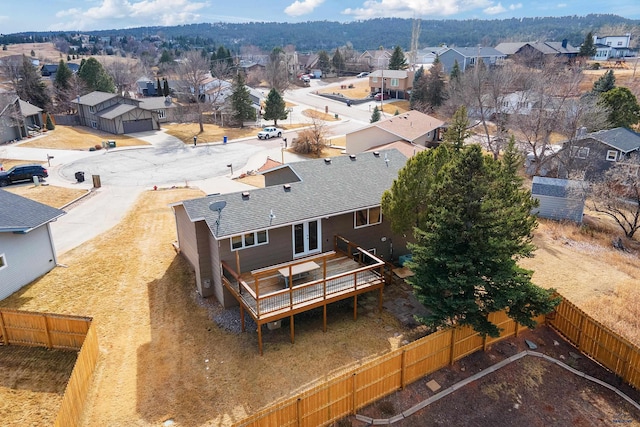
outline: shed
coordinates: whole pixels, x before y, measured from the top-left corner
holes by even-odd
[[[556,220],[569,220],[578,223],[582,223],[585,195],[584,182],[579,181],[546,177],[534,176],[532,187],[532,196],[539,201],[539,207],[535,208],[532,212],[540,217]]]

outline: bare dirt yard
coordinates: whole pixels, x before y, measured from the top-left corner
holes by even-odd
[[[434,402],[407,418],[392,425],[400,427],[445,426],[466,426],[473,427],[496,426],[573,426],[640,425],[640,411],[614,392],[543,359],[532,356],[525,357],[479,379]],[[591,360],[583,356],[550,328],[540,327],[537,329],[495,344],[485,352],[477,352],[408,386],[403,390],[386,397],[360,411],[360,415],[380,419],[387,419],[408,409],[453,385],[507,358],[527,349],[525,339],[537,345],[536,351],[552,357],[578,370],[616,387],[636,402],[640,401],[640,392],[620,383],[618,379]],[[350,417],[335,425],[359,427],[369,425]],[[431,390],[426,383],[436,382],[440,389]]]

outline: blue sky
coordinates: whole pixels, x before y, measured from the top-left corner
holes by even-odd
[[[434,19],[501,19],[515,17],[537,17],[578,15],[582,16],[591,13],[610,13],[633,19],[640,19],[640,0],[609,0],[605,1],[585,0],[417,0],[207,0],[0,0],[0,33],[5,34],[28,31],[93,30],[159,25],[165,26],[207,22],[243,22],[256,21],[297,22],[326,20],[343,22],[381,17],[392,17]]]

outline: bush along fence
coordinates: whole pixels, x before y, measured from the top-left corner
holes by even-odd
[[[97,335],[91,318],[56,314],[42,313],[5,309],[0,309],[0,344],[7,345],[35,346],[73,351],[79,351],[74,368],[69,379],[55,423],[56,427],[68,426],[73,427],[79,424],[94,370],[97,362],[99,352]]]
[[[527,328],[510,319],[504,311],[490,315],[490,320],[502,329],[499,338],[483,337],[468,326],[445,329],[417,340],[367,363],[360,367],[319,384],[300,394],[264,409],[235,424],[236,427],[285,426],[307,427],[328,425],[347,416],[355,414],[358,410],[394,392],[419,379],[479,350],[484,350],[493,343],[517,335]],[[556,330],[584,353],[615,373],[636,389],[640,384],[640,348],[630,343],[594,320],[563,297],[562,301],[553,313],[536,319],[538,324],[545,322]]]

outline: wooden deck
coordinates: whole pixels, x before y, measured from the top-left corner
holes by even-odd
[[[319,307],[324,307],[324,323],[323,330],[326,330],[326,305],[348,298],[354,297],[354,319],[357,318],[357,296],[362,293],[379,290],[379,310],[382,311],[382,290],[385,283],[384,274],[385,263],[370,253],[345,241],[348,246],[344,251],[330,252],[250,272],[239,274],[223,261],[223,284],[239,302],[241,311],[241,321],[244,329],[244,311],[248,312],[258,325],[259,348],[262,355],[261,328],[263,324],[276,321],[286,317],[290,318],[291,337],[292,343],[294,338],[293,315]],[[281,271],[295,271],[295,267],[313,260],[319,267],[297,279],[291,273],[287,281]]]

